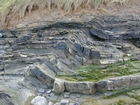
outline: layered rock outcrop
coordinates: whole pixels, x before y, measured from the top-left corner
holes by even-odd
[[[55,75],[68,73],[76,75],[75,68],[77,66],[96,63],[97,64],[107,64],[114,63],[118,61],[123,61],[126,55],[132,55],[131,59],[135,59],[139,60],[140,52],[139,47],[140,33],[139,35],[140,23],[139,16],[137,17],[128,16],[126,17],[104,16],[100,16],[95,18],[88,22],[40,22],[27,24],[13,29],[1,29],[0,32],[0,79],[0,83],[6,84],[0,86],[9,88],[11,82],[4,82],[7,81],[12,81],[11,79],[12,77],[15,86],[11,86],[14,92],[19,88],[23,88],[27,91],[28,90],[32,90],[32,88],[38,88],[36,77],[46,83],[48,86],[53,87],[53,85],[56,85],[55,90],[58,90],[58,94],[64,91],[64,90],[73,92],[92,93],[97,89],[97,85],[89,82],[85,83],[79,83],[78,86],[76,82],[71,82],[71,86],[65,82],[66,83],[58,83],[55,79]],[[98,89],[101,90],[102,85],[98,84]],[[64,88],[63,86],[60,88],[56,86],[63,85],[66,87]],[[42,86],[41,81],[39,81],[40,85],[38,86]],[[87,89],[88,90],[83,92],[83,89]],[[33,82],[35,78],[36,82]],[[69,88],[73,85],[73,88]],[[5,92],[4,88],[2,92]],[[14,80],[16,78],[16,83]],[[14,87],[17,86],[17,89]],[[26,95],[30,96],[31,94]],[[79,84],[83,84],[82,86]],[[107,85],[104,87],[108,87]]]

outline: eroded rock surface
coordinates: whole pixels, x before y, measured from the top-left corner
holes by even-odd
[[[124,16],[120,17],[110,16],[102,16],[92,19],[91,21],[82,23],[78,22],[45,22],[25,25],[26,27],[15,28],[10,30],[6,29],[0,30],[0,83],[0,87],[3,88],[2,92],[6,94],[7,90],[11,93],[15,93],[18,96],[22,94],[18,92],[24,91],[23,97],[21,97],[20,105],[24,105],[24,104],[28,96],[34,95],[33,91],[40,87],[45,86],[38,79],[42,80],[45,83],[50,87],[52,87],[55,79],[54,76],[60,74],[64,74],[68,73],[76,75],[78,74],[75,71],[75,67],[83,65],[96,63],[97,64],[105,64],[114,63],[118,61],[123,61],[125,56],[131,55],[131,59],[139,60],[140,53],[139,44],[140,36],[139,32],[140,28],[140,20],[139,16]],[[76,91],[80,92],[91,84],[87,83],[85,87],[82,88],[80,84],[78,87],[81,87],[81,90],[76,90],[75,87],[71,88],[66,84],[67,91],[76,92]],[[65,89],[57,88],[61,92]],[[89,93],[94,90],[88,88]],[[14,100],[14,96],[8,95]],[[12,102],[16,105],[17,101]],[[26,95],[25,97],[25,93],[29,93]]]

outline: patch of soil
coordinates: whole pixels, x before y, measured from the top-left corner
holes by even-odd
[[[90,19],[96,15],[136,15],[140,14],[140,0],[136,0],[136,2],[134,3],[125,4],[125,5],[120,4],[116,3],[106,6],[102,5],[97,9],[85,8],[81,8],[79,9],[75,12],[67,13],[62,10],[59,10],[55,8],[48,11],[47,9],[39,10],[34,10],[30,15],[27,11],[26,14],[27,15],[23,18],[19,18],[18,13],[17,13],[13,15],[9,15],[7,18],[8,22],[6,27],[9,28],[14,27],[18,24],[23,24],[31,22],[40,21],[61,21],[61,20],[65,21],[69,21],[74,20],[79,21],[77,20],[82,21],[88,20]],[[1,28],[2,28],[1,24],[0,27]]]

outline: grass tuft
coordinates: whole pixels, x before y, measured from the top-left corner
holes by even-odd
[[[139,73],[140,71],[139,63],[140,63],[139,61],[127,61],[123,62],[119,62],[114,64],[103,65],[103,67],[101,67],[97,65],[92,65],[82,66],[78,68],[76,68],[77,74],[78,75],[69,75],[71,74],[67,75],[68,74],[64,75],[58,75],[59,78],[62,78],[67,80],[80,81],[98,81],[106,78],[117,77],[128,75]]]
[[[106,4],[111,3],[118,2],[122,4],[126,2],[130,2],[133,1],[133,2],[136,0],[0,0],[0,12],[1,24],[3,25],[8,21],[7,18],[9,14],[19,13],[19,16],[20,18],[24,17],[26,12],[29,12],[30,15],[31,13],[34,9],[41,9],[48,8],[49,11],[51,8],[55,8],[62,9],[67,12],[74,11],[75,11],[79,8],[82,7],[86,7],[84,8],[89,7],[96,8],[96,9],[102,4]]]

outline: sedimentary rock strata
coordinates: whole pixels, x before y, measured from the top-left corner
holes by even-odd
[[[4,81],[8,81],[12,79],[16,79],[15,85],[19,88],[23,88],[23,86],[25,90],[31,90],[31,94],[26,95],[27,97],[33,94],[31,88],[38,88],[38,84],[33,80],[37,78],[41,80],[40,82],[39,80],[40,86],[44,86],[40,84],[42,81],[52,88],[54,84],[56,86],[54,90],[59,93],[63,92],[64,90],[68,91],[73,92],[78,92],[92,94],[97,88],[94,83],[86,82],[88,83],[82,83],[82,82],[78,84],[74,82],[70,83],[74,86],[70,88],[69,84],[65,83],[61,83],[55,80],[55,75],[68,73],[76,75],[78,74],[75,71],[75,67],[83,65],[92,64],[94,63],[99,64],[105,64],[114,63],[118,61],[123,61],[126,55],[131,55],[131,59],[135,59],[139,60],[140,58],[139,42],[140,38],[139,29],[140,31],[140,22],[139,17],[126,16],[128,17],[103,16],[99,16],[91,20],[92,21],[82,23],[78,22],[42,22],[34,24],[30,24],[22,25],[22,27],[18,27],[13,29],[1,29],[0,32],[0,79],[0,83],[3,83]],[[11,82],[5,82],[5,85],[1,85],[1,87],[9,88]],[[100,91],[102,86],[102,81],[98,86]],[[15,87],[11,86],[14,92],[16,91]],[[88,90],[83,92],[83,89],[87,89]],[[3,88],[3,94],[5,91]],[[77,88],[74,87],[76,84]],[[21,83],[23,85],[18,85]],[[103,88],[108,89],[103,86]],[[61,85],[65,85],[65,90],[64,86]],[[3,79],[5,75],[5,79]],[[23,78],[23,80],[20,79]]]

